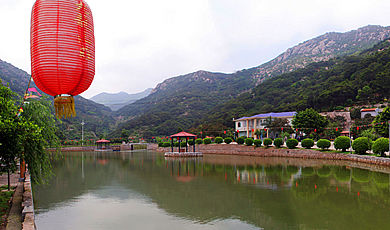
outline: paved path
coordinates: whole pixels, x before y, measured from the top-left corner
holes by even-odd
[[[7,226],[3,229],[12,230],[20,230],[21,228],[21,207],[23,191],[23,183],[19,182],[18,183],[19,175],[20,174],[15,173],[10,175],[10,186],[12,187],[17,186],[17,188],[14,194],[13,199],[12,205],[7,219],[8,221]],[[0,175],[0,186],[7,185],[8,185],[8,177],[7,173],[3,173],[5,174]]]

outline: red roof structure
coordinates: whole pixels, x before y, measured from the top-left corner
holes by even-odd
[[[103,139],[96,141],[96,143],[107,143],[111,142],[108,140]]]
[[[180,132],[176,134],[171,135],[170,137],[196,137],[196,135],[192,134],[182,131],[183,132]]]
[[[366,112],[375,111],[378,109],[376,108],[369,108],[367,109],[362,109],[361,112]]]

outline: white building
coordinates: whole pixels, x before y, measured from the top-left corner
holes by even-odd
[[[369,114],[373,117],[374,117],[378,115],[379,115],[380,111],[378,108],[370,108],[366,109],[362,109],[360,110],[361,112],[361,116],[362,120],[367,114]]]
[[[238,119],[233,119],[234,122],[235,120],[235,128],[238,133],[239,138],[241,136],[257,138],[254,134],[257,130],[263,129],[265,128],[264,124],[266,120],[270,118],[273,119],[278,118],[283,119],[287,119],[288,122],[291,127],[292,118],[295,116],[296,112],[288,112],[274,113],[269,113],[263,114],[259,114],[249,117],[242,117]]]

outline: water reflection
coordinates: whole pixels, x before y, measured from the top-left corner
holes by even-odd
[[[84,152],[86,153],[68,153],[60,160],[53,162],[56,176],[47,186],[33,186],[38,229],[61,229],[57,224],[63,222],[62,229],[128,229],[130,225],[135,229],[222,229],[371,229],[385,229],[390,226],[389,209],[389,174],[345,166],[323,165],[315,161],[311,168],[306,161],[285,161],[281,163],[269,158],[241,158],[226,156],[206,156],[202,159],[165,159],[162,154],[150,152],[124,153]]]

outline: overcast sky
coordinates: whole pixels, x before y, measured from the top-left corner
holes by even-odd
[[[204,70],[227,73],[259,65],[270,60],[290,47],[304,41],[328,32],[343,32],[355,29],[369,24],[386,26],[390,25],[390,1],[384,0],[184,0],[87,0],[94,16],[96,47],[96,75],[90,88],[81,95],[89,98],[101,92],[115,92],[124,91],[130,93],[135,93],[151,87],[152,88],[165,79],[199,70]],[[0,58],[30,73],[30,14],[34,0],[0,0]]]

